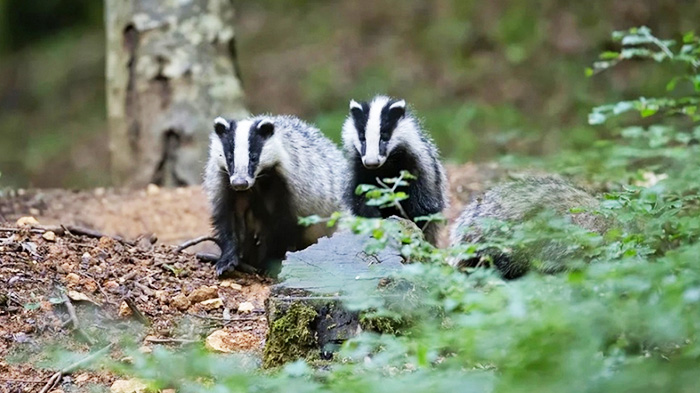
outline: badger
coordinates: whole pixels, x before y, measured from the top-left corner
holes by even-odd
[[[405,100],[398,100],[383,96],[376,96],[369,103],[350,100],[350,112],[343,125],[342,138],[345,152],[349,161],[350,179],[345,190],[344,197],[353,214],[362,217],[378,217],[385,218],[395,215],[400,216],[404,215],[396,208],[381,208],[367,205],[365,195],[356,195],[355,190],[361,184],[378,185],[382,179],[399,177],[402,170],[406,170],[418,178],[409,182],[408,187],[400,187],[396,190],[406,192],[409,198],[401,202],[401,207],[409,219],[442,212],[447,204],[447,183],[445,171],[439,159],[438,149],[423,130],[419,122],[407,108]],[[423,229],[426,240],[436,246],[440,225],[436,222],[430,222]]]
[[[210,150],[204,176],[204,186],[211,208],[211,219],[217,241],[221,249],[221,255],[215,265],[217,273],[221,276],[231,271],[241,263],[260,271],[273,271],[288,251],[302,249],[315,242],[321,237],[329,234],[334,230],[321,223],[306,228],[298,223],[298,218],[311,215],[330,216],[334,211],[344,210],[342,195],[347,170],[342,152],[316,128],[294,117],[288,116],[257,116],[238,121],[217,117],[214,122],[214,131],[210,138]]]
[[[501,184],[488,191],[480,198],[467,205],[450,229],[450,246],[455,247],[462,243],[477,243],[489,241],[497,232],[488,226],[488,221],[493,220],[516,224],[525,222],[548,210],[553,212],[558,216],[569,219],[571,223],[591,232],[604,233],[609,224],[608,220],[595,212],[599,207],[599,201],[584,190],[577,187],[559,176],[547,175],[543,176],[528,176]],[[577,257],[577,250],[572,250],[568,242],[555,239],[547,239],[546,234],[542,240],[529,245],[529,249],[519,249],[506,253],[492,249],[483,250],[471,259],[453,258],[448,262],[455,267],[475,267],[487,256],[491,258],[495,266],[504,278],[513,279],[522,276],[532,268],[532,262],[536,259],[540,261],[539,270],[544,273],[554,273],[565,269],[564,260]]]

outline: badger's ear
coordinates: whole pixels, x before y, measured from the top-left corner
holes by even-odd
[[[406,109],[406,104],[405,100],[400,100],[393,103],[389,106],[389,113],[391,118],[397,120],[404,116]]]
[[[214,121],[214,129],[217,135],[221,136],[222,135],[227,131],[229,130],[230,126],[230,125],[229,121],[228,121],[222,117],[217,117]]]
[[[350,112],[353,113],[362,113],[363,111],[362,105],[355,101],[356,100],[351,100],[349,106]]]
[[[265,119],[259,122],[257,126],[257,129],[261,136],[265,137],[266,138],[272,136],[275,128],[273,123],[269,120]]]

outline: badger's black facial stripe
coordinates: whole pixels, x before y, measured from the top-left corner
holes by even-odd
[[[259,164],[262,151],[264,145],[267,140],[272,134],[274,127],[273,123],[266,122],[266,124],[261,124],[261,121],[257,121],[251,125],[249,132],[249,160],[248,169],[250,177],[254,178],[256,170]],[[259,127],[260,124],[263,127]]]
[[[380,116],[380,133],[379,154],[385,156],[387,155],[387,149],[388,143],[399,121],[405,114],[405,108],[402,106],[396,106],[392,109],[391,106],[398,102],[397,100],[389,100],[382,109]]]
[[[361,154],[364,155],[366,150],[365,133],[368,120],[369,116],[369,104],[365,102],[360,103],[362,109],[356,108],[351,108],[351,115],[361,143]]]
[[[235,135],[236,123],[233,121],[231,121],[228,128],[223,129],[222,132],[218,132],[221,130],[214,128],[222,144],[222,146],[229,173],[231,173],[233,169],[234,156],[235,142]],[[215,123],[215,128],[217,125]]]

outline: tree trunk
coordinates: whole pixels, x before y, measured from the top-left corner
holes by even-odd
[[[138,187],[151,183],[168,186],[194,184],[200,183],[207,152],[208,138],[215,117],[221,115],[234,118],[245,116],[243,93],[237,68],[233,25],[234,11],[231,0],[105,0],[105,16],[107,39],[107,110],[109,124],[112,178],[115,185]]]

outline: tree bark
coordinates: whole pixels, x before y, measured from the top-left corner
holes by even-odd
[[[233,25],[234,11],[231,0],[105,0],[105,17],[107,40],[107,111],[109,126],[112,178],[115,185],[137,187],[152,183],[167,186],[195,184],[200,183],[207,152],[208,139],[214,118],[220,115],[237,118],[247,115],[243,100],[243,92],[237,68]]]

